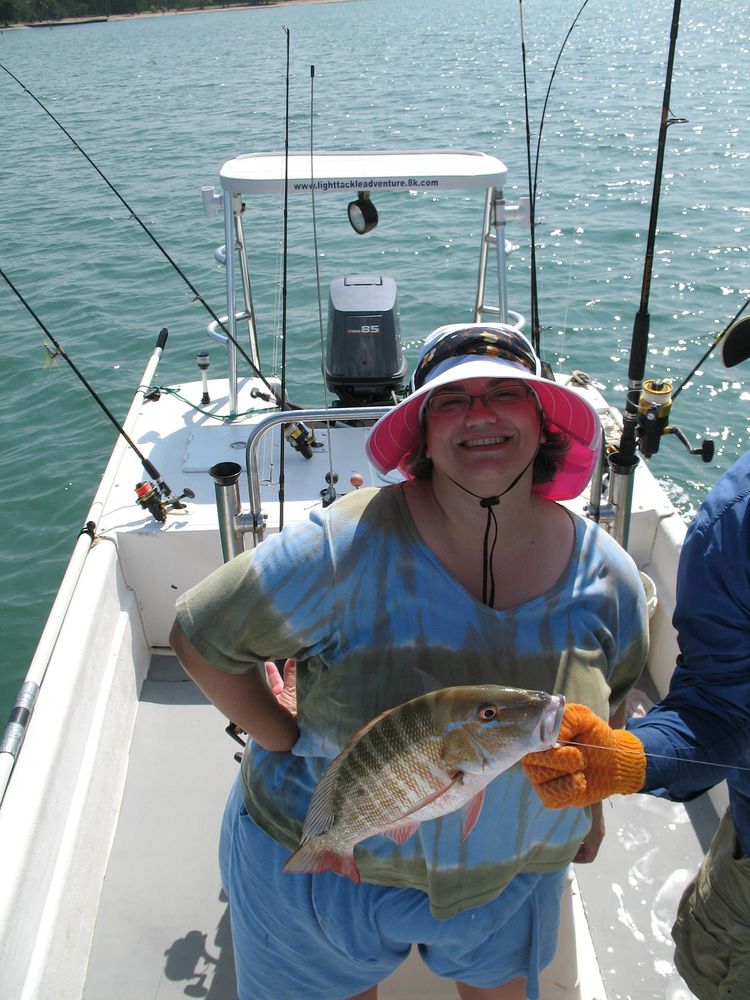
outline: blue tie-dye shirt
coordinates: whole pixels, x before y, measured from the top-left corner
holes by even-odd
[[[206,659],[228,672],[242,673],[270,659],[296,658],[299,737],[291,753],[269,752],[252,742],[242,760],[242,775],[247,810],[261,828],[291,850],[296,849],[311,792],[330,761],[362,726],[385,710],[425,693],[425,676],[436,686],[489,683],[560,693],[608,718],[640,675],[647,653],[647,622],[644,592],[634,563],[604,530],[575,516],[575,547],[565,573],[548,592],[515,608],[497,611],[484,605],[457,582],[419,537],[400,486],[350,493],[325,510],[315,510],[307,522],[292,525],[222,567],[178,600],[178,617],[189,640]],[[497,896],[517,872],[558,870],[573,858],[590,825],[588,809],[545,810],[518,763],[489,784],[480,818],[470,836],[461,843],[461,811],[424,823],[403,846],[377,835],[355,847],[356,862],[364,881],[418,888],[429,894],[434,915],[444,918]]]

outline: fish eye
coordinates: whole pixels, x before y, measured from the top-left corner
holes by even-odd
[[[478,712],[478,717],[482,722],[490,721],[497,717],[498,711],[497,705],[490,703],[480,705]]]

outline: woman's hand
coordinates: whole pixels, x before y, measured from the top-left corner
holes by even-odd
[[[195,648],[185,634],[177,620],[170,634],[170,644],[185,670],[212,703],[229,719],[267,750],[284,752],[290,750],[298,738],[298,728],[294,713],[274,695],[260,669],[248,669],[247,673],[235,674],[226,673],[204,658]]]
[[[592,863],[597,856],[605,835],[605,828],[602,805],[601,803],[596,803],[591,806],[592,821],[590,830],[583,840],[576,855],[572,860],[576,863]]]
[[[266,677],[272,693],[280,704],[296,717],[297,713],[296,688],[296,660],[290,658],[286,660],[283,669],[283,679],[274,661],[266,661],[265,665]]]

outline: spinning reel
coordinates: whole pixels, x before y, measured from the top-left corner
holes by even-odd
[[[672,381],[665,379],[649,379],[644,381],[638,403],[637,434],[638,449],[647,459],[658,452],[662,436],[669,434],[676,436],[692,455],[700,455],[704,463],[712,462],[714,454],[714,442],[706,438],[700,447],[692,448],[684,434],[678,427],[669,425],[670,414],[672,406]]]

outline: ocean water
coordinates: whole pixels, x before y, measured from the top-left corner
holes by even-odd
[[[111,21],[103,25],[0,31],[0,61],[56,116],[217,311],[224,312],[222,271],[211,254],[223,240],[221,223],[202,215],[200,187],[217,183],[220,163],[239,153],[284,147],[287,29],[289,33],[289,140],[291,149],[464,147],[494,153],[509,166],[508,200],[527,194],[526,136],[519,17],[516,0],[422,0],[345,0]],[[554,366],[582,369],[624,403],[630,336],[640,295],[672,6],[669,0],[589,0],[569,38],[550,91],[540,146],[537,213],[539,287],[544,354]],[[206,313],[108,186],[26,91],[0,70],[0,265],[115,414],[123,417],[161,326],[171,333],[157,376],[164,383],[196,377],[195,353],[209,347],[214,372],[224,371],[222,351],[205,338]],[[750,293],[748,250],[750,218],[750,27],[745,0],[684,0],[670,106],[673,117],[688,119],[669,128],[651,295],[651,335],[646,376],[669,376],[679,386]],[[3,389],[0,400],[0,534],[3,659],[0,663],[0,725],[21,682],[115,436],[112,427],[63,362],[45,366],[44,335],[7,287],[0,282]],[[300,403],[322,402],[315,246],[317,236],[324,310],[329,279],[348,271],[387,272],[399,282],[402,331],[410,361],[422,337],[438,324],[470,317],[482,207],[474,196],[378,196],[381,225],[364,239],[354,236],[345,219],[343,198],[316,198],[316,226],[307,201],[289,205],[288,381]],[[713,482],[745,449],[750,439],[750,366],[727,373],[714,354],[681,393],[672,417],[694,446],[713,438],[717,457],[707,466],[670,437],[651,464],[687,518]],[[272,369],[280,308],[282,206],[263,199],[246,214],[264,365]],[[529,0],[523,4],[532,153],[551,72],[581,0]],[[529,240],[522,224],[507,232],[514,245],[510,269],[510,306],[528,315]]]

